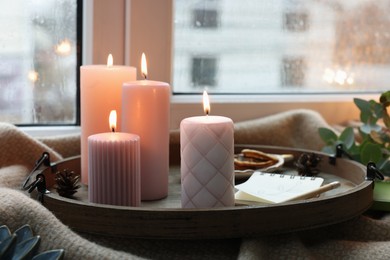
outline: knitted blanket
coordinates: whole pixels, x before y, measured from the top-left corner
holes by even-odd
[[[366,216],[360,216],[347,222],[319,229],[247,239],[189,240],[117,239],[73,232],[37,201],[30,199],[28,195],[20,190],[21,184],[43,151],[49,152],[53,162],[74,155],[80,154],[80,136],[76,135],[34,139],[14,126],[0,122],[0,225],[6,225],[13,231],[24,224],[29,224],[35,233],[41,236],[41,251],[59,248],[65,249],[65,259],[72,259],[261,259],[284,259],[288,258],[319,259],[325,258],[338,259],[387,259],[390,254],[390,218],[385,214],[376,219]],[[235,124],[235,144],[257,144],[283,146],[318,150],[324,145],[318,135],[318,127],[330,127],[317,112],[306,110],[295,110],[259,119]],[[171,131],[171,147],[177,147],[180,139],[178,131]]]

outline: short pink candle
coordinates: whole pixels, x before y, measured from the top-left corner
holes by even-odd
[[[114,109],[120,112],[121,106],[122,85],[124,81],[136,80],[136,68],[127,66],[113,66],[113,60],[110,54],[106,65],[93,65],[81,66],[80,71],[80,96],[81,118],[81,182],[88,185],[88,144],[87,139],[89,135],[106,132],[107,126],[107,119],[103,116],[109,114],[112,109]]]
[[[192,117],[182,120],[180,127],[181,158],[181,200],[183,208],[204,208],[230,206],[234,206],[234,125],[230,118],[219,116],[210,116],[206,116]],[[204,93],[206,115],[209,110],[207,93]]]
[[[165,198],[168,194],[169,156],[169,124],[170,102],[170,87],[168,83],[146,80],[138,80],[140,81],[128,82],[123,83],[122,98],[122,128],[124,132],[130,132],[139,135],[141,139],[141,200],[155,200]],[[143,68],[144,75],[146,75],[145,68]]]
[[[89,185],[88,190],[90,202],[104,204],[127,206],[140,206],[140,138],[136,135],[127,133],[111,132],[92,135],[88,137],[89,159]],[[109,118],[112,118],[112,113]]]

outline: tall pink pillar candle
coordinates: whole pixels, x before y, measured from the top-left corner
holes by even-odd
[[[141,200],[155,200],[165,198],[168,194],[169,156],[169,124],[170,102],[170,87],[167,83],[147,80],[142,80],[133,82],[127,82],[123,84],[122,107],[122,131],[129,132],[139,135],[141,139]]]
[[[93,134],[106,132],[107,126],[107,119],[102,115],[108,115],[111,110],[114,109],[120,113],[121,107],[121,95],[123,82],[137,79],[136,78],[136,70],[134,67],[105,65],[89,65],[80,67],[80,96],[81,118],[81,179],[83,184],[88,184],[88,148],[87,137]]]
[[[180,125],[181,165],[181,200],[183,208],[208,208],[215,207],[234,206],[235,202],[234,197],[234,128],[232,120],[230,118],[219,116],[200,116],[196,117],[190,117],[183,120]]]
[[[125,206],[140,206],[140,139],[137,135],[126,133],[110,132],[92,135],[88,137],[89,155],[89,183],[88,187],[89,199],[91,202],[105,204]]]
[[[141,200],[155,200],[165,198],[168,194],[169,156],[169,125],[170,103],[170,88],[169,84],[162,82],[146,80],[147,72],[147,68],[145,55],[143,52],[141,61],[142,70],[145,80],[124,83],[122,91],[122,111],[123,115],[122,120],[122,127],[124,132],[130,132],[139,135],[141,139]]]

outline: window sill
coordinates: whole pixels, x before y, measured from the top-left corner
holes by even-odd
[[[326,95],[210,95],[211,109],[211,114],[230,117],[235,122],[237,122],[259,118],[286,111],[297,109],[310,109],[319,112],[329,124],[337,124],[345,122],[349,120],[359,119],[360,112],[353,103],[353,98],[361,98],[366,100],[379,98],[379,94],[359,95],[339,95],[331,95]],[[198,116],[203,114],[202,99],[202,95],[173,95],[171,99],[171,116],[170,125],[171,129],[178,129],[180,125],[181,120],[190,116]],[[80,126],[33,126],[31,127],[21,127],[22,130],[33,137],[47,137],[63,135],[80,134]]]
[[[230,117],[235,122],[237,122],[259,118],[295,109],[308,109],[316,111],[321,114],[326,121],[330,124],[339,124],[351,120],[359,120],[360,112],[353,102],[353,98],[361,98],[366,100],[373,99],[378,99],[379,94],[368,94],[364,95],[360,94],[338,94],[333,95],[329,94],[323,95],[316,94],[314,95],[209,95],[211,106],[211,114]],[[173,95],[171,103],[171,128],[175,129],[179,128],[181,120],[189,116],[203,115],[202,99],[202,95]]]
[[[29,135],[36,138],[43,137],[48,137],[61,136],[66,135],[79,134],[81,130],[79,126],[31,126],[27,127],[23,126],[24,127],[20,127],[20,129]]]

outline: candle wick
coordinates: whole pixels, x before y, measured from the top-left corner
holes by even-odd
[[[112,132],[115,132],[115,127],[112,127],[111,131],[112,129]]]
[[[147,78],[147,76],[144,72],[143,74],[145,81]]]

